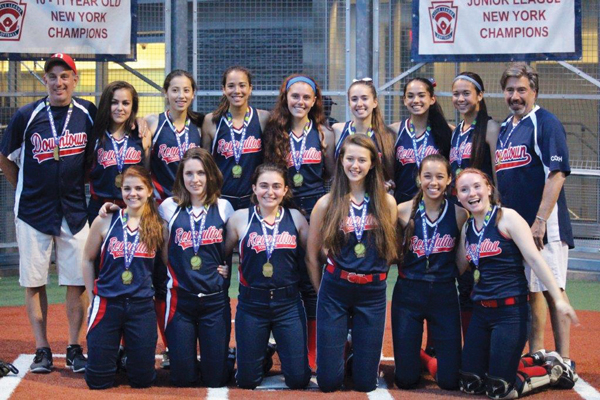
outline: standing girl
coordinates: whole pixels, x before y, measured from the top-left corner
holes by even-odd
[[[417,77],[408,81],[404,87],[404,103],[411,116],[402,122],[395,123],[389,126],[394,132],[398,132],[395,145],[395,171],[394,175],[395,187],[394,195],[397,203],[405,202],[412,199],[418,190],[417,180],[417,171],[423,159],[428,155],[438,153],[448,158],[450,148],[451,128],[448,126],[441,107],[437,102],[434,92],[434,84],[429,79]]]
[[[467,218],[467,213],[460,207],[448,201],[446,197],[446,190],[452,180],[450,166],[446,158],[436,153],[424,158],[419,167],[420,188],[414,199],[398,205],[398,219],[404,233],[403,257],[392,300],[392,328],[395,363],[395,382],[401,388],[412,388],[419,382],[421,371],[420,357],[423,361],[429,361],[429,357],[421,350],[423,323],[427,319],[428,334],[433,336],[438,363],[427,363],[434,378],[442,389],[458,389],[461,343],[459,305],[454,278],[467,267],[463,251],[457,252],[460,230]]]
[[[467,393],[480,394],[485,393],[492,398],[517,398],[532,390],[550,384],[550,378],[546,374],[534,375],[519,368],[521,354],[528,337],[530,318],[530,309],[528,301],[528,284],[524,272],[523,259],[529,265],[547,288],[554,301],[559,314],[577,324],[577,317],[571,306],[563,300],[561,293],[551,272],[534,243],[530,228],[525,220],[514,210],[501,207],[495,197],[495,191],[488,175],[476,169],[468,168],[459,173],[456,180],[459,201],[472,215],[462,233],[461,246],[465,246],[468,259],[474,271],[474,286],[472,297],[475,304],[473,314],[466,337],[462,356],[461,389]]]
[[[202,126],[203,139],[203,147],[211,153],[223,175],[224,181],[221,195],[230,202],[235,210],[249,207],[250,203],[251,188],[250,179],[256,167],[263,162],[262,133],[266,125],[269,115],[268,111],[255,109],[248,104],[252,91],[252,76],[249,70],[240,66],[233,66],[224,71],[222,79],[222,89],[223,95],[217,110],[207,115]]]
[[[352,135],[345,140],[338,159],[331,192],[318,201],[311,216],[307,260],[311,281],[319,294],[317,309],[317,379],[321,390],[328,392],[340,389],[344,379],[344,352],[348,331],[348,320],[352,317],[354,352],[354,386],[356,390],[368,392],[376,389],[385,322],[386,304],[386,281],[389,264],[397,258],[395,229],[397,212],[395,200],[385,192],[382,167],[374,142],[364,135]],[[321,261],[326,255],[327,265],[322,277]]]
[[[252,179],[253,207],[236,211],[230,219],[227,226],[226,253],[230,254],[238,241],[240,258],[239,275],[240,286],[236,319],[237,367],[236,380],[239,387],[253,389],[259,385],[263,378],[263,361],[271,330],[277,343],[277,349],[286,385],[294,390],[306,387],[310,379],[307,354],[306,316],[299,292],[300,271],[299,250],[305,247],[308,233],[308,225],[304,217],[299,211],[289,208],[291,201],[291,192],[287,184],[287,170],[274,164],[263,164],[255,170]]]
[[[128,354],[127,373],[131,387],[149,387],[155,379],[156,320],[153,301],[154,292],[153,285],[154,256],[163,243],[163,225],[152,194],[152,184],[149,172],[141,166],[132,166],[123,173],[122,197],[126,208],[108,216],[96,218],[91,227],[85,247],[84,278],[91,305],[89,310],[87,339],[88,347],[88,361],[84,378],[91,389],[103,389],[113,387],[120,341],[122,335],[126,341]],[[95,279],[94,261],[101,250],[98,279]]]
[[[159,208],[160,215],[168,224],[169,237],[163,255],[168,277],[167,284],[166,310],[161,320],[169,344],[170,380],[176,386],[193,386],[201,378],[203,384],[210,387],[225,386],[229,377],[227,362],[231,325],[231,313],[228,293],[229,281],[219,273],[219,266],[225,264],[225,226],[233,210],[227,201],[219,198],[223,178],[209,152],[201,148],[194,148],[187,151],[179,165],[173,189],[174,196],[165,200]],[[199,343],[202,356],[198,366],[196,348]]]
[[[200,126],[202,125],[203,115],[198,115],[191,110],[197,88],[194,78],[189,72],[181,70],[175,70],[167,75],[163,84],[163,88],[167,106],[166,111],[160,115],[152,114],[147,116],[146,120],[152,133],[151,166],[153,181],[159,202],[171,196],[176,173],[180,161],[187,150],[201,145],[201,139]]]
[[[91,137],[87,144],[94,155],[87,158],[88,164],[91,197],[88,207],[88,220],[90,225],[97,215],[100,208],[106,202],[116,203],[124,208],[121,192],[124,170],[133,165],[143,165],[148,168],[151,139],[148,135],[142,139],[137,128],[132,129],[136,120],[139,102],[138,94],[132,85],[123,81],[115,81],[106,86],[102,94]]]

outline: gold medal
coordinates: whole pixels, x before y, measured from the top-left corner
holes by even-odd
[[[122,278],[122,280],[125,285],[129,285],[131,284],[133,279],[133,275],[131,271],[129,270],[127,270],[123,272],[121,276]]]
[[[115,178],[115,185],[117,188],[121,188],[123,183],[123,176],[120,172]]]
[[[202,260],[201,259],[198,255],[193,255],[195,256],[191,257],[190,263],[192,268],[192,270],[200,270],[202,264]]]
[[[365,256],[366,252],[366,246],[362,243],[357,243],[354,247],[355,254],[357,258],[362,258]]]
[[[474,282],[477,284],[479,282],[480,278],[480,271],[477,269],[475,269],[474,273],[473,271]]]
[[[242,167],[239,165],[235,165],[232,169],[233,178],[241,178],[242,172]]]
[[[457,170],[455,172],[455,176],[457,176],[464,170],[461,168],[457,168]]]
[[[54,160],[59,161],[60,159],[60,150],[59,146],[55,146],[53,152],[53,154]]]
[[[295,187],[299,187],[302,186],[304,178],[302,174],[298,173],[296,173],[293,177],[293,182]]]
[[[271,278],[273,275],[274,268],[272,264],[270,262],[266,262],[263,266],[262,272],[264,277],[269,278]]]

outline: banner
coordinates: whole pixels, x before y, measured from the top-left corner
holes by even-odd
[[[413,32],[412,57],[415,62],[432,61],[488,61],[581,59],[581,4],[579,0],[413,0]]]
[[[135,23],[134,12],[136,4],[135,0],[0,0],[0,51],[4,53],[33,54],[37,53],[48,54],[58,52],[81,55],[130,55],[135,44]]]

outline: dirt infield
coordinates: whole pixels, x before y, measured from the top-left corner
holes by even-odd
[[[369,396],[359,393],[347,391],[325,395],[317,390],[295,391],[251,391],[236,389],[232,381],[227,391],[209,393],[207,388],[173,388],[168,385],[168,371],[157,369],[157,385],[149,389],[137,390],[129,388],[125,375],[118,375],[117,387],[101,392],[88,390],[82,374],[74,374],[65,367],[65,358],[54,357],[55,370],[51,374],[39,375],[28,373],[18,385],[11,398],[16,399],[75,399],[94,400],[101,395],[103,400],[115,399],[154,398],[166,399],[185,398],[216,398],[245,399],[249,398],[287,400],[322,398],[343,400],[377,398],[388,398],[402,399],[407,398],[428,399],[461,397],[472,398],[457,392],[448,392],[440,390],[430,378],[425,378],[419,388],[411,391],[399,390],[393,384],[393,361],[383,361],[381,367],[382,376],[389,389],[385,392]],[[600,386],[600,312],[578,311],[582,326],[572,328],[572,357],[577,363],[577,370],[582,379],[598,390]],[[0,311],[0,324],[2,328],[0,344],[0,359],[13,361],[21,354],[31,354],[35,351],[33,337],[24,307],[2,307]],[[53,350],[56,354],[64,353],[67,345],[67,323],[64,305],[49,305],[48,331],[50,343]],[[551,390],[535,395],[535,399],[578,399],[582,398],[573,390]],[[388,311],[388,322],[385,335],[383,354],[385,358],[393,356]],[[547,347],[552,348],[550,327],[547,329]],[[271,375],[277,374],[279,367],[276,359]],[[158,345],[157,354],[164,350]],[[235,300],[232,300],[232,307],[235,312]]]

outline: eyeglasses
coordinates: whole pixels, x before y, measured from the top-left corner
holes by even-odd
[[[373,82],[373,79],[369,77],[365,77],[361,79],[353,79],[353,83],[360,82]]]

